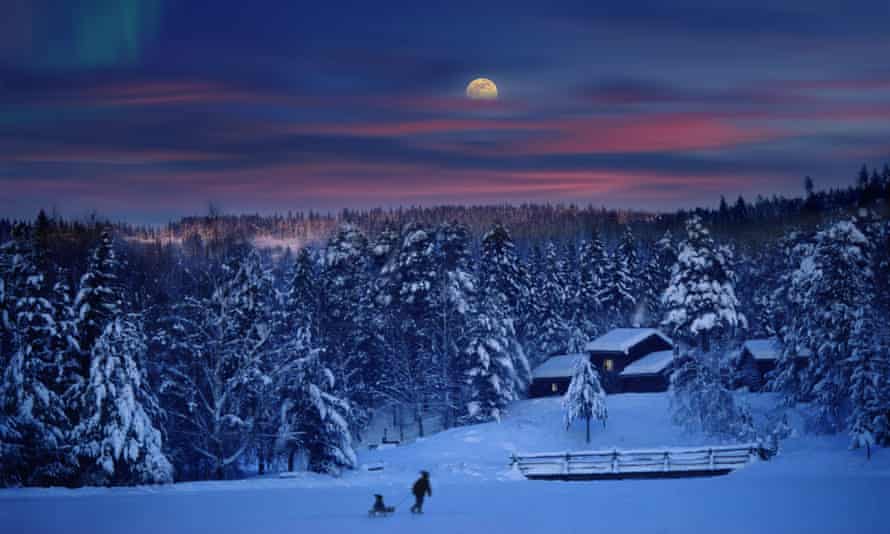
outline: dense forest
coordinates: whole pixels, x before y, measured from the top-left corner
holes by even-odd
[[[788,402],[811,406],[813,431],[850,433],[852,446],[886,445],[890,437],[890,384],[888,314],[890,310],[890,167],[863,170],[850,188],[819,192],[807,177],[803,197],[721,200],[719,208],[656,214],[559,205],[448,207],[235,217],[214,212],[153,228],[99,220],[69,221],[40,212],[34,221],[0,221],[0,483],[7,485],[117,485],[234,477],[279,466],[333,474],[356,466],[353,443],[380,406],[403,406],[421,427],[426,414],[437,413],[451,426],[498,419],[510,402],[525,395],[531,368],[553,354],[578,351],[585,342],[616,326],[657,326],[683,344],[682,364],[671,385],[678,421],[727,438],[781,439],[781,427],[756,428],[734,399],[733,350],[746,337],[776,336],[785,348],[769,386]],[[804,350],[814,355],[804,367],[796,357]],[[582,369],[586,382],[597,381],[593,369]]]

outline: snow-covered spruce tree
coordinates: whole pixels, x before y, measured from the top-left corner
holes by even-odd
[[[81,398],[79,409],[81,417],[72,434],[74,449],[81,461],[81,480],[87,485],[122,485],[168,483],[173,481],[173,468],[162,450],[162,435],[158,427],[157,416],[162,413],[157,400],[150,388],[143,366],[146,350],[146,342],[139,317],[121,315],[112,320],[93,345],[90,373]]]
[[[308,471],[338,475],[345,469],[353,469],[357,464],[348,421],[350,408],[348,402],[334,394],[335,378],[332,372],[323,365],[320,355],[321,350],[315,346],[310,334],[304,330],[300,335],[299,346],[306,354],[291,364],[287,372],[283,373],[280,392],[282,401],[280,410],[281,418],[280,434],[283,439],[290,440],[306,453]],[[293,453],[289,459],[289,468],[293,470]]]
[[[289,284],[285,291],[284,313],[289,333],[293,334],[296,328],[308,327],[317,337],[320,320],[320,300],[316,267],[308,248],[303,248],[298,252]]]
[[[530,330],[530,322],[534,319],[527,311],[532,307],[528,305],[529,293],[529,278],[527,270],[516,253],[515,245],[507,229],[502,224],[497,224],[482,238],[481,255],[479,265],[479,286],[485,290],[488,306],[499,299],[503,308],[500,312],[510,323],[509,328],[524,349],[513,353],[513,363],[520,390],[530,381],[530,368],[524,350],[531,345],[527,335]],[[501,297],[495,297],[493,292],[499,293]]]
[[[636,308],[637,298],[637,280],[639,276],[635,240],[629,226],[625,226],[625,231],[619,244],[614,252],[610,257],[607,269],[605,286],[598,296],[603,312],[606,316],[610,327],[620,327],[628,325]]]
[[[522,340],[525,327],[523,308],[528,303],[530,282],[528,272],[517,254],[515,244],[508,230],[502,224],[497,224],[483,236],[481,246],[481,255],[479,263],[479,270],[480,286],[487,288],[494,288],[506,298],[506,314],[517,320],[518,333]]]
[[[671,270],[677,258],[671,233],[669,230],[653,245],[643,273],[640,302],[638,308],[642,316],[641,324],[647,326],[657,326],[664,314],[661,298],[669,284],[671,276]]]
[[[81,277],[79,289],[74,303],[81,354],[81,372],[85,377],[91,365],[89,360],[93,345],[110,321],[121,312],[122,302],[118,278],[120,263],[116,256],[110,231],[106,230],[102,232],[99,242],[92,251],[87,272]]]
[[[734,291],[735,276],[732,267],[732,252],[728,247],[716,245],[699,217],[694,215],[686,221],[687,236],[681,244],[676,263],[673,267],[670,283],[662,298],[667,313],[661,324],[676,337],[698,347],[705,353],[709,352],[712,341],[732,332],[737,328],[745,328],[747,324],[745,316],[737,309],[739,304]]]
[[[325,366],[336,376],[336,394],[350,402],[352,406],[350,423],[356,430],[364,426],[369,416],[367,409],[375,400],[375,385],[384,371],[381,352],[376,348],[377,336],[369,274],[369,263],[368,244],[365,235],[354,225],[343,223],[329,240],[323,252],[319,311],[321,322],[318,343],[325,348],[322,356]]]
[[[605,393],[600,383],[598,374],[595,368],[587,357],[581,357],[577,364],[569,387],[562,401],[565,412],[564,419],[567,428],[570,428],[573,422],[578,419],[584,419],[586,426],[586,442],[590,443],[590,419],[600,420],[605,425],[608,414],[605,399]]]
[[[255,442],[255,432],[263,412],[258,404],[258,392],[272,384],[271,377],[267,376],[269,354],[275,349],[271,345],[274,320],[272,313],[273,296],[270,278],[257,253],[253,250],[236,252],[224,265],[221,273],[206,272],[211,295],[200,297],[188,297],[174,308],[162,340],[165,351],[164,379],[161,390],[176,432],[188,439],[177,439],[186,449],[180,456],[191,458],[189,468],[211,473],[218,478],[224,478],[227,471],[231,471]]]
[[[462,406],[460,399],[463,387],[463,370],[460,366],[459,354],[467,342],[469,323],[476,311],[478,303],[478,284],[471,267],[470,232],[466,226],[458,223],[445,223],[439,227],[437,234],[440,253],[440,270],[437,283],[439,293],[435,303],[437,318],[434,328],[434,351],[438,354],[443,406],[446,428],[454,423],[456,411]]]
[[[428,405],[437,398],[442,386],[438,356],[436,349],[437,313],[441,293],[437,289],[439,273],[439,261],[434,233],[424,226],[412,223],[404,228],[400,248],[383,271],[388,291],[385,301],[393,314],[391,318],[395,321],[399,347],[388,364],[386,386],[386,396],[392,401],[413,407],[414,417],[422,436],[424,415]]]
[[[568,270],[554,243],[550,240],[545,246],[533,288],[534,296],[530,305],[533,311],[536,336],[533,360],[537,363],[544,361],[551,355],[566,352],[569,335],[571,316],[566,315],[569,303]]]
[[[472,319],[469,328],[468,343],[463,353],[467,388],[466,399],[466,415],[462,418],[463,422],[469,424],[501,419],[507,404],[518,398],[518,392],[524,388],[524,382],[520,375],[528,373],[528,365],[521,347],[516,338],[511,319],[505,316],[506,298],[496,290],[486,290],[475,315]],[[521,373],[517,371],[516,364],[526,366]]]
[[[55,319],[55,312],[50,301],[44,297],[44,279],[34,263],[28,243],[22,242],[10,262],[10,286],[19,289],[13,312],[9,345],[13,352],[0,377],[0,485],[49,485],[70,483],[77,468],[77,462],[68,444],[69,419],[62,396],[64,377],[55,351],[62,345],[59,339],[61,333]]]
[[[606,251],[597,231],[594,229],[589,240],[582,243],[579,256],[579,279],[578,302],[578,313],[580,317],[576,321],[588,336],[593,337],[603,332],[607,326],[600,318],[601,305],[599,297],[604,291],[608,279],[607,270],[610,264]]]
[[[818,422],[824,430],[835,431],[842,428],[844,420],[844,405],[850,383],[851,367],[845,363],[853,352],[853,344],[873,340],[873,333],[859,332],[860,339],[854,338],[854,332],[860,312],[872,313],[873,281],[869,255],[869,242],[854,221],[840,221],[815,234],[812,244],[805,243],[794,249],[800,263],[788,278],[787,297],[790,310],[782,330],[783,354],[777,365],[775,386],[784,392],[789,402],[811,401],[817,412]],[[796,361],[798,356],[807,352],[812,353],[807,366],[800,366]]]
[[[851,410],[848,420],[848,424],[851,440],[851,448],[866,448],[867,458],[871,459],[871,447],[877,444],[886,445],[890,439],[890,422],[887,417],[890,412],[890,360],[887,353],[887,347],[879,345],[874,335],[876,323],[865,309],[860,309],[854,327],[851,343],[853,351],[846,363],[852,368],[852,372],[849,397]]]

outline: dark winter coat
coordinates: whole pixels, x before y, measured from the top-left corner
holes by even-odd
[[[431,487],[429,481],[429,477],[425,475],[419,478],[414,484],[412,488],[412,491],[415,496],[420,497],[424,495],[431,496]]]

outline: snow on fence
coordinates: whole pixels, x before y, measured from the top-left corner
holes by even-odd
[[[722,475],[745,465],[756,458],[768,459],[772,454],[758,443],[740,445],[687,448],[625,450],[610,450],[512,455],[512,463],[527,479],[564,480],[582,480],[640,478],[667,478]]]

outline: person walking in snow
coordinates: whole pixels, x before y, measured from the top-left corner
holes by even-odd
[[[423,502],[426,496],[431,496],[431,488],[429,478],[429,473],[426,471],[421,471],[421,477],[413,484],[412,491],[415,497],[415,503],[411,508],[411,512],[419,514],[422,513]]]

